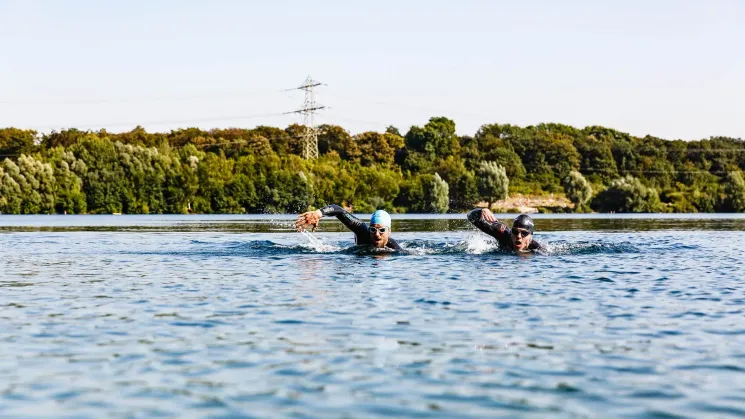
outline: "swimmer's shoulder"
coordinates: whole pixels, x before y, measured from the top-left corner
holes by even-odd
[[[528,249],[533,252],[540,251],[547,251],[547,247],[546,245],[535,240],[532,240],[530,245],[529,245]]]
[[[388,241],[386,245],[387,248],[390,248],[398,251],[403,250],[400,246],[394,239],[389,237]]]

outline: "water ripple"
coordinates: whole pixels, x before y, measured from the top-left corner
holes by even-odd
[[[557,417],[740,417],[745,415],[745,330],[742,321],[745,308],[742,250],[723,244],[743,242],[744,231],[724,227],[716,241],[692,228],[652,231],[554,229],[540,234],[550,251],[527,258],[496,252],[493,242],[473,230],[393,232],[406,251],[398,255],[353,248],[350,234],[339,232],[309,234],[226,231],[45,231],[29,232],[3,231],[0,240],[5,253],[0,262],[0,343],[0,416],[70,416],[358,417],[379,416],[448,417],[536,416]]]

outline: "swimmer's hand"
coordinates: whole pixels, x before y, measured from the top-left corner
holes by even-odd
[[[492,212],[487,208],[483,208],[481,211],[481,219],[489,223],[493,223],[498,221]],[[500,233],[503,233],[505,231],[505,227],[504,223],[499,225],[500,229]]]
[[[481,218],[485,221],[492,223],[496,221],[498,221],[497,220],[491,211],[487,208],[483,208],[481,211]]]
[[[308,225],[312,226],[312,232],[315,232],[318,226],[319,221],[323,216],[322,212],[319,210],[314,211],[306,212],[297,216],[295,226],[299,230],[297,231],[302,231],[306,229]]]

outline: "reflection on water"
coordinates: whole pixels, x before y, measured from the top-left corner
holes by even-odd
[[[669,217],[561,218],[536,217],[537,239],[548,243],[550,254],[522,257],[496,252],[492,241],[456,216],[418,220],[410,216],[395,216],[394,237],[407,250],[402,254],[376,253],[353,247],[353,237],[334,222],[323,222],[319,233],[308,235],[291,232],[287,219],[264,217],[1,217],[0,275],[0,416],[302,416],[327,417],[422,416],[453,417],[533,416],[560,417],[741,417],[745,415],[745,298],[742,218]]]

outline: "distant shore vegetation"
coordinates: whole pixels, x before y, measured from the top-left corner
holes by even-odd
[[[392,212],[439,213],[464,211],[482,202],[489,206],[512,195],[566,197],[571,206],[538,208],[546,212],[745,212],[745,142],[738,138],[714,137],[697,141],[667,140],[651,136],[637,137],[609,128],[590,126],[583,129],[552,123],[524,127],[498,124],[485,124],[472,136],[456,136],[455,122],[445,117],[433,117],[423,126],[411,126],[405,134],[391,126],[384,132],[365,132],[353,135],[339,125],[320,125],[318,160],[304,160],[301,155],[304,126],[213,129],[188,128],[152,134],[139,127],[123,133],[69,129],[42,135],[32,130],[0,128],[0,212],[4,214],[66,214],[241,213],[296,213],[335,202],[361,214],[384,208]]]

